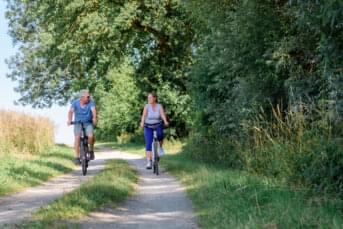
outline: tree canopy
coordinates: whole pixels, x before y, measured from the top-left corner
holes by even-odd
[[[19,52],[9,61],[9,65],[12,70],[8,77],[19,82],[18,90],[21,94],[20,103],[25,105],[30,104],[36,107],[44,107],[49,106],[53,103],[65,104],[72,96],[74,92],[87,87],[94,93],[97,87],[101,87],[105,92],[111,91],[113,87],[120,93],[126,88],[117,88],[106,76],[122,66],[129,59],[135,72],[132,76],[137,88],[140,102],[145,101],[145,96],[150,90],[160,91],[166,107],[174,107],[168,111],[175,125],[182,131],[185,127],[185,116],[183,111],[188,109],[186,105],[189,98],[186,92],[186,81],[185,68],[191,63],[192,43],[194,35],[191,23],[187,12],[179,0],[112,1],[84,0],[29,1],[15,0],[8,0],[8,7],[7,16],[11,28],[10,33],[19,47]]]

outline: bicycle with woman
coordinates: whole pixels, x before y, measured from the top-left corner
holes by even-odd
[[[153,150],[154,130],[156,133],[156,137],[158,141],[159,145],[159,150],[158,148],[159,155],[164,155],[163,142],[164,135],[163,130],[163,122],[165,126],[169,126],[169,123],[166,117],[164,109],[162,105],[158,101],[157,96],[155,92],[150,92],[148,95],[148,103],[144,107],[140,125],[144,130],[144,134],[146,149],[146,158],[147,162],[146,167],[148,169],[152,169],[153,155],[152,148]]]

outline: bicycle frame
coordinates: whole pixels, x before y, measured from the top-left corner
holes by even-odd
[[[80,146],[80,158],[83,159],[89,159],[87,158],[88,150],[88,136],[84,133],[86,133],[85,128],[83,123],[81,123],[81,129]],[[83,149],[85,150],[81,150],[81,147],[85,148]]]
[[[157,149],[157,153],[155,152],[156,150],[154,147],[155,146],[154,143],[157,143],[157,146],[159,146],[159,143],[157,137],[157,131],[155,130],[153,130],[153,138],[152,147],[153,145],[152,149],[153,153],[152,151],[153,155],[151,156],[153,156],[153,160],[157,158],[158,156],[159,158],[159,153]]]
[[[157,138],[157,130],[155,129],[153,129],[153,136],[152,149],[152,153],[153,171],[156,175],[159,175],[159,148],[160,144]]]
[[[153,135],[152,150],[152,154],[153,172],[157,175],[159,175],[159,159],[160,157],[159,152],[160,144],[157,137],[157,128],[161,125],[163,125],[160,123],[158,124],[150,125],[146,124],[145,127],[147,127],[153,129]]]
[[[87,173],[88,163],[90,159],[90,157],[88,147],[88,138],[86,134],[85,125],[84,127],[85,122],[72,122],[72,124],[80,124],[81,126],[80,147],[80,156],[82,171],[83,175],[86,175]]]

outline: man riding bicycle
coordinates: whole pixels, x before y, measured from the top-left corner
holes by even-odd
[[[80,93],[80,98],[73,101],[69,110],[68,115],[68,121],[67,123],[69,127],[72,123],[73,113],[74,115],[74,120],[76,123],[74,126],[74,134],[75,138],[74,142],[75,158],[75,164],[80,164],[80,148],[81,128],[81,124],[76,122],[83,122],[86,134],[88,137],[88,141],[90,152],[90,160],[94,160],[94,144],[95,140],[94,133],[94,127],[96,124],[96,111],[95,102],[91,99],[90,94],[88,90],[82,90]]]

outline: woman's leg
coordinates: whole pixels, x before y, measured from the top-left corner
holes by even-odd
[[[163,131],[163,127],[162,125],[160,126],[156,129],[157,133],[157,138],[159,142],[161,148],[163,145],[163,141],[164,135]]]
[[[153,134],[153,130],[151,128],[145,127],[144,128],[144,133],[146,148],[146,157],[148,161],[152,160],[152,148]]]

